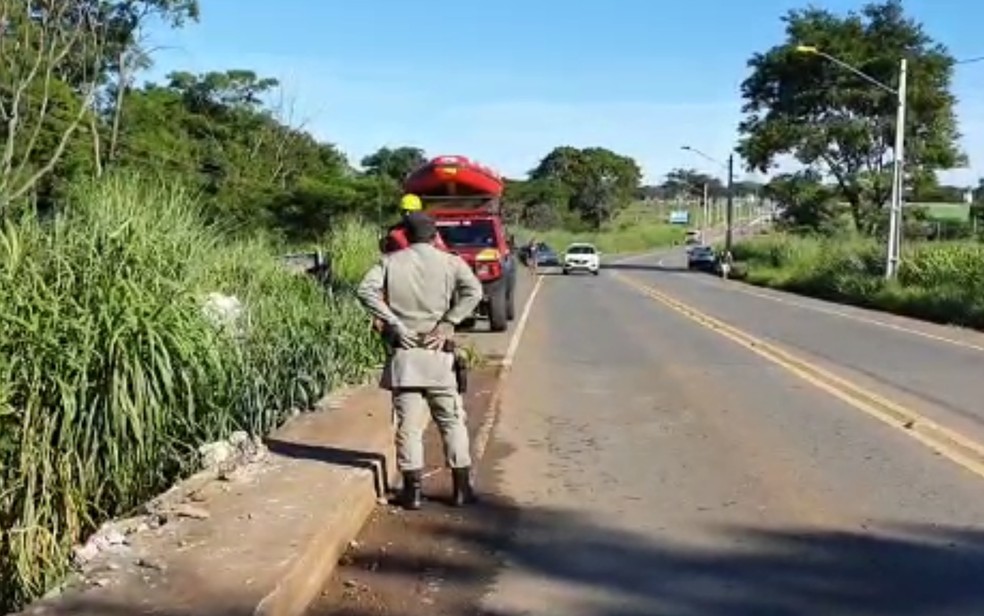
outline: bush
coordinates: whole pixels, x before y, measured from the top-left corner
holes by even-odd
[[[970,242],[935,243],[909,243],[904,249],[897,280],[889,282],[884,279],[884,246],[872,240],[797,237],[786,235],[770,235],[735,244],[733,253],[747,268],[747,280],[752,283],[944,323],[984,328],[984,278],[980,274],[984,261],[984,245]]]
[[[119,177],[77,189],[63,215],[44,223],[31,219],[6,224],[0,233],[0,459],[0,608],[8,611],[48,590],[66,573],[71,548],[104,521],[129,512],[195,468],[198,447],[240,428],[261,435],[282,423],[291,408],[309,408],[323,393],[341,383],[362,380],[381,360],[380,349],[364,315],[344,286],[331,295],[308,278],[286,272],[263,241],[226,244],[215,230],[203,224],[193,198],[181,189]],[[217,328],[202,313],[203,300],[210,291],[235,295],[246,307],[243,332]],[[343,227],[329,242],[338,249],[362,245],[365,231],[353,224]],[[363,265],[364,254],[341,253],[337,256],[349,278]]]

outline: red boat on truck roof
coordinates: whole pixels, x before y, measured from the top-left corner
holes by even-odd
[[[483,285],[483,297],[475,316],[488,318],[491,331],[504,331],[515,315],[516,260],[513,253],[511,237],[507,233],[500,215],[500,202],[504,189],[504,179],[490,168],[464,156],[447,155],[436,157],[407,175],[403,187],[403,191],[419,196],[427,212],[434,218],[443,241],[449,251],[458,255],[470,265]]]
[[[490,168],[466,157],[458,155],[442,155],[434,158],[410,173],[403,184],[405,192],[429,196],[453,196],[482,195],[501,197],[504,189],[504,180],[497,172]]]

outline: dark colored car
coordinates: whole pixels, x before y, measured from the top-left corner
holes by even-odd
[[[687,258],[688,269],[712,272],[716,269],[717,258],[712,247],[702,245],[693,247],[688,251]]]
[[[537,266],[560,266],[560,259],[558,254],[550,247],[544,243],[540,242],[535,245],[536,261]],[[529,266],[532,260],[531,249],[529,245],[523,245],[519,252],[519,258],[523,265]]]
[[[537,248],[535,256],[536,260],[536,266],[541,267],[545,266],[548,267],[556,267],[560,266],[560,260],[558,255],[551,247],[546,244],[540,243]]]

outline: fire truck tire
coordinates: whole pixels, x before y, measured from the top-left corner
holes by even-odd
[[[489,299],[489,319],[491,332],[502,332],[507,330],[509,321],[508,316],[508,297],[506,285],[500,285],[493,293]]]

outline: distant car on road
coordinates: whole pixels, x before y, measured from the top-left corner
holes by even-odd
[[[535,257],[537,267],[556,267],[561,265],[559,257],[554,249],[544,243],[540,243],[536,249]]]
[[[560,262],[559,258],[555,250],[545,243],[539,241],[531,248],[528,244],[519,249],[519,257],[524,266],[530,266],[533,260],[533,254],[536,253],[536,264],[539,266],[559,266]]]
[[[713,272],[716,266],[717,260],[716,256],[712,247],[705,245],[693,246],[688,252],[687,259],[688,269]]]
[[[563,273],[567,275],[574,271],[583,271],[588,272],[594,275],[598,275],[600,268],[600,254],[594,245],[587,243],[574,243],[567,247],[563,259]]]

